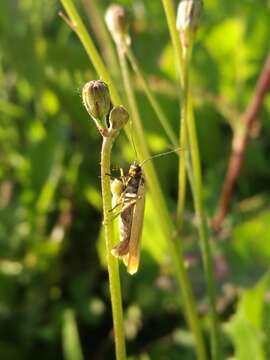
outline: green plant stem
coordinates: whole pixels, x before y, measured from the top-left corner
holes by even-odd
[[[186,125],[186,129],[188,136],[188,150],[191,154],[192,168],[192,175],[193,183],[192,187],[196,213],[198,220],[198,227],[204,267],[206,277],[210,307],[211,327],[211,348],[212,358],[215,360],[219,358],[219,339],[218,322],[216,308],[216,294],[214,274],[212,259],[208,236],[208,232],[205,214],[204,213],[202,195],[202,180],[199,148],[198,144],[196,128],[192,109],[191,96],[189,90],[189,76],[188,71],[189,59],[191,55],[191,50],[185,57],[182,51],[179,36],[179,34],[176,28],[176,21],[173,4],[172,0],[162,0],[166,15],[176,56],[177,67],[183,91],[183,118]]]
[[[182,52],[181,45],[179,39],[179,34],[176,28],[176,20],[174,8],[174,4],[172,0],[162,0],[163,5],[168,25],[174,51],[175,61],[175,63],[181,86],[183,87],[184,73],[183,74]]]
[[[173,47],[174,48],[175,62],[177,73],[182,88],[183,86],[183,74],[182,57],[182,53],[181,46],[179,40],[179,35],[176,29],[175,25],[176,21],[173,2],[170,0],[162,0],[164,9],[166,16]],[[191,188],[193,188],[193,183],[192,168],[188,162],[189,158],[188,155],[182,157],[179,159],[178,178],[178,191],[177,214],[177,220],[178,230],[180,233],[183,220],[184,210],[185,206],[186,190],[186,168],[188,171]],[[189,151],[188,146],[186,124],[183,117],[183,109],[181,112],[181,122],[179,138],[180,142],[180,146],[188,152]]]
[[[191,287],[185,267],[184,262],[183,251],[180,243],[176,243],[172,238],[173,225],[170,217],[167,211],[162,211],[159,218],[163,221],[165,220],[166,232],[163,234],[167,237],[169,248],[175,268],[175,272],[179,287],[180,287],[187,316],[188,322],[193,333],[196,345],[196,349],[199,359],[205,359],[204,353],[204,346],[198,317]],[[140,128],[137,130],[139,135],[139,139],[143,137],[143,129],[142,129],[140,116],[131,83],[127,64],[125,54],[122,49],[118,49],[120,67],[122,71],[125,89],[127,94],[128,100],[132,115],[135,121],[135,126]],[[165,202],[156,176],[153,176],[153,179],[149,177],[148,181],[150,186],[153,185],[152,194],[156,209],[159,211],[160,205],[159,201]],[[154,169],[152,164],[149,162],[144,165],[151,169],[150,171],[154,173]],[[141,146],[143,145],[135,142],[136,146]]]
[[[181,146],[181,149],[185,150],[187,144],[186,141],[186,131],[184,125],[184,121],[181,122],[180,134],[179,135],[180,141],[179,143],[174,133],[166,116],[158,102],[149,87],[142,71],[141,70],[134,54],[129,46],[127,49],[127,56],[133,69],[139,78],[141,82],[144,91],[162,126],[173,146],[177,147],[180,142]],[[177,220],[178,230],[180,230],[183,222],[185,204],[186,184],[186,165],[188,168],[189,162],[184,159],[180,157],[179,164],[179,185],[177,213]],[[193,188],[192,170],[189,165],[188,171],[191,188]],[[185,156],[188,156],[187,151]]]
[[[102,80],[108,84],[110,89],[110,93],[114,104],[117,105],[121,105],[121,101],[120,97],[116,88],[113,84],[113,80],[98,52],[89,34],[78,13],[73,3],[73,0],[60,0],[68,15],[71,21],[71,26],[72,30],[76,33],[80,40],[96,71],[102,78]]]
[[[186,155],[184,152],[183,157],[185,159],[179,158],[178,179],[178,199],[177,204],[176,221],[178,232],[180,233],[183,224],[184,218],[184,214],[186,195],[186,159]],[[185,124],[183,120],[181,122],[180,131],[180,135],[179,133],[181,148],[185,150],[187,142],[186,141],[186,137]]]
[[[189,325],[193,333],[197,352],[199,359],[204,360],[205,356],[204,344],[197,312],[190,283],[184,263],[183,253],[181,247],[172,238],[172,234],[174,229],[172,221],[169,213],[152,164],[149,162],[145,164],[144,169],[156,210],[157,210],[157,217],[160,222],[163,234],[168,243],[168,249],[171,256],[174,268],[175,277],[181,291],[180,295],[183,299],[184,307]],[[97,72],[109,86],[112,100],[115,105],[119,105],[122,103],[117,90],[108,71],[100,57],[73,4],[72,0],[60,0],[73,24],[73,29],[77,34]],[[142,160],[148,158],[149,154],[144,138],[143,130],[139,129],[139,133],[134,132],[134,139],[140,159]]]
[[[89,18],[92,29],[95,34],[100,47],[104,58],[106,63],[111,70],[115,80],[119,82],[120,76],[119,65],[117,61],[117,58],[113,44],[104,22],[104,18],[102,18],[99,3],[98,5],[97,0],[83,0],[84,7]]]
[[[150,89],[148,85],[144,75],[140,68],[136,58],[133,52],[130,47],[128,47],[126,53],[132,67],[134,71],[137,75],[140,80],[141,84],[146,95],[154,111],[169,139],[171,143],[174,147],[178,147],[178,141],[176,136],[163,110],[156,99],[154,95]]]
[[[112,307],[114,330],[116,357],[117,360],[122,360],[126,359],[125,339],[124,335],[123,318],[121,291],[121,287],[120,283],[118,261],[111,253],[113,245],[114,232],[113,227],[113,222],[110,215],[111,203],[110,179],[108,175],[110,172],[110,154],[113,141],[112,137],[103,137],[101,156],[101,179],[102,191],[103,207],[104,229],[106,248],[106,254],[108,267],[110,290],[110,294]]]
[[[216,290],[213,263],[208,233],[208,227],[203,205],[202,184],[201,164],[200,157],[195,120],[191,108],[191,97],[189,89],[189,65],[192,49],[190,49],[184,58],[184,87],[185,97],[184,95],[185,102],[184,106],[185,110],[185,115],[187,122],[187,128],[191,146],[191,154],[194,178],[194,200],[196,213],[197,217],[200,242],[203,260],[204,269],[206,276],[208,290],[211,327],[211,349],[212,359],[216,360],[220,358],[219,339],[218,318],[216,308]]]

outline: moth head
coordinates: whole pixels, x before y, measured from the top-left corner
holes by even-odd
[[[131,165],[129,169],[129,173],[128,171],[129,176],[134,177],[139,176],[141,174],[142,170],[140,165],[135,163]]]

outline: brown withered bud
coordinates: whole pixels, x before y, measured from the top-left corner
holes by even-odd
[[[122,106],[116,106],[111,110],[109,118],[110,128],[111,129],[115,131],[115,130],[119,130],[125,126],[128,121],[129,117],[129,114],[126,109]]]
[[[178,7],[177,16],[177,20],[176,25],[178,30],[180,34],[181,41],[183,48],[188,48],[193,40],[199,25],[203,9],[203,0],[181,0]]]
[[[108,8],[105,15],[105,20],[108,28],[113,38],[117,45],[123,46],[123,45],[127,46],[130,45],[130,37],[128,32],[129,24],[128,13],[126,9],[122,6],[115,4],[111,4]]]

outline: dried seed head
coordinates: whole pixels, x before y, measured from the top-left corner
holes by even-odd
[[[119,130],[124,126],[125,126],[128,121],[129,117],[129,114],[126,109],[122,106],[116,106],[111,110],[109,119],[110,127],[113,130]]]
[[[82,96],[84,105],[89,114],[95,119],[99,120],[103,120],[108,114],[110,109],[110,95],[109,90],[107,86],[103,81],[99,80],[92,80],[94,81],[87,82],[84,86],[82,92]]]
[[[128,32],[129,24],[128,18],[128,14],[127,10],[123,7],[119,5],[115,4],[111,4],[108,8],[105,15],[105,20],[108,28],[113,38],[117,45],[123,46],[124,45],[130,45],[130,37]]]
[[[181,0],[178,7],[177,16],[177,20],[176,25],[181,37],[182,46],[186,48],[189,47],[190,43],[193,39],[195,35],[200,22],[201,17],[203,8],[203,0]]]

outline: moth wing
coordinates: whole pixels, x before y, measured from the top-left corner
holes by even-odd
[[[140,250],[140,245],[142,233],[144,216],[145,200],[145,187],[144,180],[142,177],[138,188],[137,197],[136,203],[133,210],[132,224],[131,231],[129,246],[129,252],[124,261],[127,265],[127,269],[128,273],[133,274],[137,272],[139,264]]]

